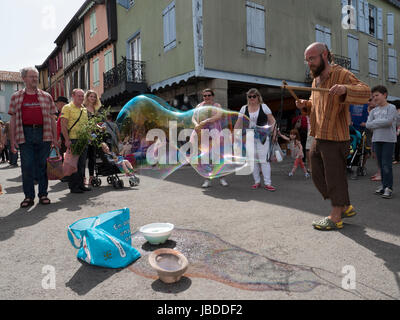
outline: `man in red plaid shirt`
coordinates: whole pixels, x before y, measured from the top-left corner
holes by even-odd
[[[52,98],[48,93],[38,89],[38,78],[39,74],[36,68],[27,67],[21,70],[21,75],[25,84],[25,88],[15,93],[11,98],[9,112],[11,116],[10,125],[10,135],[11,151],[15,153],[20,150],[23,187],[25,198],[21,204],[21,208],[26,208],[33,205],[35,196],[34,179],[38,179],[39,190],[38,195],[40,204],[49,204],[50,201],[47,196],[48,183],[46,166],[51,144],[58,146],[56,131],[55,115],[57,110]]]

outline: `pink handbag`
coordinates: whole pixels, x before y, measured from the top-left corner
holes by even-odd
[[[78,166],[79,155],[73,155],[70,148],[68,148],[64,155],[63,172],[64,176],[69,176],[76,172],[77,172]]]
[[[57,148],[51,148],[56,150],[56,157],[48,157],[47,160],[47,174],[48,180],[59,180],[64,177],[63,168],[63,163],[62,158]]]

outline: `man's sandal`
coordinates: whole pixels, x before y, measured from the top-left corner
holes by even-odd
[[[326,231],[342,229],[343,227],[343,222],[341,221],[337,223],[333,222],[329,217],[326,217],[321,220],[317,221],[314,221],[312,224],[314,228],[322,231]]]
[[[43,196],[39,198],[39,203],[43,205],[47,205],[51,203],[50,199],[46,196]]]
[[[351,205],[343,212],[342,212],[341,216],[342,220],[343,218],[347,218],[354,217],[357,213],[352,205]]]
[[[20,208],[27,208],[33,205],[34,205],[34,200],[29,198],[25,198],[23,201],[22,203],[21,201]]]

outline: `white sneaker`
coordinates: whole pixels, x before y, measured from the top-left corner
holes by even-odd
[[[293,173],[291,172],[289,172],[288,176],[291,177],[293,176]]]
[[[385,190],[384,189],[381,185],[377,190],[376,188],[375,194],[382,195],[383,195]]]
[[[206,179],[202,185],[202,188],[207,188],[211,186],[211,184],[210,180],[207,179],[207,181]]]
[[[227,181],[223,178],[222,178],[219,180],[221,185],[225,187],[229,185],[228,184]]]
[[[392,189],[391,189],[387,187],[386,187],[382,196],[382,198],[390,199],[392,196],[392,191],[393,193]]]

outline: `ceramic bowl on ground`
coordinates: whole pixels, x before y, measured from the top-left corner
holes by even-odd
[[[149,262],[152,268],[157,271],[160,280],[165,283],[173,283],[178,282],[186,271],[188,267],[188,261],[186,257],[180,252],[176,250],[167,248],[164,248],[153,251],[149,256]]]
[[[141,227],[139,230],[144,236],[147,241],[151,244],[156,245],[161,244],[168,240],[168,239],[172,232],[174,228],[174,225],[170,223],[153,223]]]

